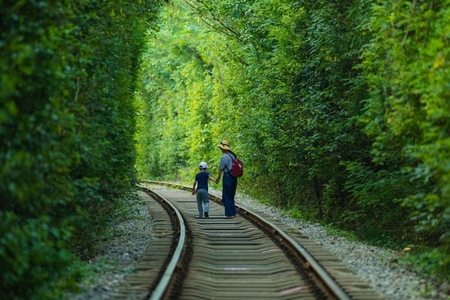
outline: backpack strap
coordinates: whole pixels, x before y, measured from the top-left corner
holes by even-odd
[[[233,159],[237,158],[237,156],[233,153],[225,153],[228,155]]]
[[[232,160],[236,158],[237,157],[234,153],[230,154],[231,153],[226,153],[227,155],[231,157]],[[225,166],[228,170],[229,171],[232,169],[228,169],[228,168],[225,164]]]

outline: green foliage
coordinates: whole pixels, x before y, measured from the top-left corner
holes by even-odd
[[[326,226],[326,230],[327,234],[331,235],[335,235],[340,236],[350,241],[356,241],[360,240],[353,232],[342,230],[336,227],[332,224],[327,224]]]
[[[450,280],[450,257],[448,254],[448,250],[436,248],[434,249],[417,249],[413,246],[410,251],[401,259],[402,262],[416,266],[426,274],[433,274],[437,277],[444,280]]]
[[[140,122],[138,170],[141,177],[172,179],[179,175],[179,171],[188,166],[183,176],[194,176],[200,161],[206,161],[213,167],[212,158],[220,153],[215,147],[220,138],[213,138],[215,130],[212,126],[214,113],[217,108],[214,103],[217,92],[211,87],[213,79],[211,67],[212,62],[215,58],[204,45],[216,43],[216,35],[199,26],[200,20],[194,18],[191,25],[187,21],[191,16],[170,6],[166,6],[161,18],[160,31],[150,41],[149,49],[144,58],[144,67],[146,71],[143,75],[143,85]],[[214,166],[209,172],[215,171]],[[213,120],[217,123],[221,120]]]
[[[286,211],[287,215],[289,215],[289,217],[299,220],[305,219],[302,214],[302,211],[297,208],[294,207]]]
[[[138,170],[141,177],[185,180],[192,177],[199,161],[204,160],[210,164],[214,173],[220,154],[214,146],[223,138],[231,140],[232,146],[245,162],[246,173],[239,183],[239,188],[280,208],[301,212],[302,217],[353,231],[357,235],[378,244],[396,245],[413,242],[448,250],[450,205],[448,198],[449,147],[448,54],[448,1],[341,1],[283,1],[177,0],[162,9],[159,31],[154,31],[145,59],[140,108]]]
[[[1,232],[0,247],[2,274],[2,281],[1,285],[2,295],[5,299],[21,299],[25,298],[34,299],[43,299],[56,298],[59,294],[57,287],[62,275],[61,271],[68,266],[71,255],[64,247],[64,241],[69,233],[67,230],[58,230],[49,222],[49,218],[44,216],[33,219],[29,218],[22,222],[18,216],[11,212],[1,212],[0,216],[2,220],[0,231]],[[19,291],[16,289],[20,287]]]
[[[374,162],[382,169],[390,168],[399,175],[398,180],[411,183],[404,186],[399,198],[403,199],[403,204],[415,213],[414,220],[420,225],[415,228],[428,234],[428,239],[432,244],[449,243],[450,217],[448,190],[448,163],[449,159],[447,151],[443,151],[448,143],[449,124],[446,116],[450,112],[448,87],[449,69],[448,33],[449,29],[447,20],[450,15],[447,1],[426,1],[419,3],[407,1],[396,1],[374,6],[374,17],[371,23],[371,28],[376,34],[365,52],[365,60],[363,66],[370,84],[371,97],[367,104],[367,111],[363,120],[367,123],[365,131],[375,139],[373,150]]]
[[[3,146],[0,155],[0,215],[1,219],[0,238],[2,296],[9,299],[53,299],[58,297],[61,286],[57,279],[62,279],[75,254],[89,247],[118,206],[118,202],[133,190],[136,180],[134,167],[135,157],[135,108],[133,102],[141,54],[145,47],[147,25],[155,16],[157,2],[113,1],[78,1],[2,1],[0,30],[0,137]]]

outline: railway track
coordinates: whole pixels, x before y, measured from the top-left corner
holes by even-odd
[[[225,218],[220,197],[211,194],[210,218],[198,218],[196,199],[191,194],[191,188],[174,184],[149,181],[142,181],[141,189],[149,195],[148,201],[156,200],[162,204],[161,208],[152,207],[161,211],[154,211],[155,221],[162,228],[159,242],[151,246],[140,262],[137,272],[130,276],[117,298],[124,299],[320,299],[384,299],[365,282],[357,277],[334,256],[312,241],[261,212],[253,212],[244,207],[237,205],[238,215],[233,218]]]

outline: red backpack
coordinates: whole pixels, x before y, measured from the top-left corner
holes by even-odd
[[[241,177],[243,174],[243,162],[240,160],[239,160],[237,156],[233,156],[229,154],[232,160],[232,165],[231,170],[229,170],[230,175],[234,177]]]

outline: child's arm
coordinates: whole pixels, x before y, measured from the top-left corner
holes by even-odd
[[[193,185],[192,194],[193,195],[195,195],[196,191],[195,187],[196,188],[197,181],[194,181]]]
[[[208,176],[210,177],[208,179],[212,181],[217,184],[216,178],[215,180],[212,176]]]

